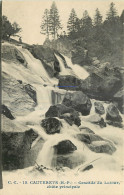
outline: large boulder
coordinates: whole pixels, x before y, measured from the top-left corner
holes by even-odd
[[[47,134],[51,134],[60,133],[60,132],[62,125],[60,121],[58,119],[54,118],[46,118],[48,119],[44,119],[41,121],[41,125],[45,130]]]
[[[112,142],[101,140],[103,141],[94,141],[90,144],[87,144],[87,145],[91,151],[92,150],[94,152],[98,153],[102,153],[113,154],[116,150],[116,146],[115,148],[114,144],[110,143]]]
[[[2,120],[2,129],[1,133],[2,139],[2,161],[3,169],[6,170],[18,169],[25,168],[25,159],[27,158],[27,154],[28,154],[31,148],[31,146],[33,142],[37,137],[38,135],[33,129],[29,129],[29,128],[16,122],[15,120],[11,120],[7,118],[3,115]],[[28,165],[31,166],[31,164]],[[36,154],[36,151],[35,152]]]
[[[60,104],[56,104],[58,105],[50,106],[50,107],[46,113],[45,116],[48,117],[57,117],[63,119],[68,123],[71,125],[76,124],[74,125],[80,126],[81,122],[81,120],[80,120],[78,112],[76,111],[72,108],[66,107],[67,106]]]
[[[3,60],[7,60],[9,63],[9,61],[12,62],[18,63],[17,62],[22,64],[23,66],[27,67],[27,63],[23,55],[15,46],[11,45],[3,45],[2,48],[1,56]]]
[[[75,139],[76,138],[82,142],[85,143],[88,148],[92,151],[98,153],[104,153],[111,154],[115,152],[116,150],[116,148],[112,142],[108,140],[104,139],[100,136],[96,134],[94,134],[91,132],[88,133],[84,132],[82,133],[77,133],[79,134],[75,135]]]
[[[103,107],[102,103],[98,102],[94,102],[95,110],[95,112],[101,115],[103,115],[105,112],[104,105]]]
[[[79,91],[75,92],[72,93],[68,92],[67,92],[63,100],[62,104],[67,105],[65,106],[70,107],[82,113],[82,115],[89,115],[91,108],[92,105],[90,100],[83,92]]]
[[[58,143],[58,144],[54,146],[55,149],[57,154],[67,154],[75,151],[76,149],[77,151],[77,147],[69,140],[65,140]]]
[[[91,133],[86,134],[88,133],[80,133],[76,135],[76,138],[81,141],[85,143],[90,144],[94,141],[100,141],[104,139],[98,135]]]
[[[16,80],[12,77],[5,73],[3,73],[2,76],[2,94],[3,104],[6,105],[11,112],[13,116],[14,117],[19,116],[26,115],[32,111],[34,111],[36,104],[33,100],[26,92],[23,86]]]
[[[95,124],[100,126],[101,128],[106,127],[106,123],[105,123],[103,118],[98,114],[91,114],[93,115],[89,115],[88,118],[84,119],[87,121]]]
[[[113,73],[114,74],[105,74],[105,72],[96,71],[96,72],[91,73],[89,77],[88,77],[83,81],[81,82],[80,89],[82,91],[90,97],[95,99],[102,100],[110,100],[112,99],[114,94],[122,87],[123,83],[121,77],[118,76]]]
[[[45,117],[59,117],[64,114],[67,113],[74,113],[76,116],[76,113],[78,117],[79,116],[78,112],[77,112],[72,108],[66,106],[62,104],[58,104],[56,105],[50,106],[50,107],[46,113],[45,112]]]
[[[117,108],[114,104],[111,103],[107,108],[106,113],[106,120],[109,120],[115,122],[122,122],[122,117],[121,117]]]
[[[69,75],[65,75],[67,76],[59,76],[59,83],[58,84],[59,88],[68,90],[73,91],[79,90],[80,88],[81,80],[75,77],[76,76]]]
[[[77,113],[78,112],[73,112],[75,113],[66,113],[60,116],[60,118],[65,120],[66,122],[72,126],[74,124],[78,126],[82,125],[81,124],[81,121]]]

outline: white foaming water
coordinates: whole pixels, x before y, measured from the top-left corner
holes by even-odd
[[[72,69],[76,76],[77,75],[80,79],[84,79],[83,80],[87,78],[89,75],[89,74],[84,68],[79,65],[75,64],[72,64],[72,63],[71,59],[66,56],[63,55],[65,59],[68,66]]]
[[[28,65],[27,65],[30,70],[35,74],[41,77],[44,81],[45,83],[49,82],[47,83],[51,83],[51,80],[43,65],[40,60],[37,59],[33,57],[33,55],[26,49],[20,48],[22,47],[17,47],[20,52],[22,53],[25,58],[26,62],[27,60]]]
[[[56,54],[54,54],[58,60],[59,62],[60,70],[60,74],[63,75],[69,75],[69,73],[67,69],[66,69],[62,58]]]
[[[78,159],[80,157],[84,159],[84,163],[74,169],[75,170],[69,169],[66,175],[65,180],[68,174],[74,177],[74,173],[77,173],[78,168],[83,169],[85,165],[90,164],[91,161],[98,159],[95,163],[91,163],[95,167],[89,171],[81,173],[80,170],[81,179],[84,178],[89,181],[89,178],[98,180],[101,174],[101,179],[108,179],[107,174],[111,172],[111,177],[113,180],[113,173],[117,174],[121,172],[121,167],[123,163],[121,158],[123,145],[124,141],[124,131],[121,129],[107,125],[107,127],[101,129],[98,125],[93,124],[87,121],[85,121],[85,117],[81,117],[82,126],[88,127],[103,138],[110,140],[116,145],[117,151],[112,155],[101,153],[96,153],[89,150],[85,144],[77,140],[74,136],[78,133],[81,133],[78,127],[74,125],[72,126],[68,125],[62,118],[61,121],[63,126],[61,130],[60,134],[48,135],[40,125],[41,120],[44,118],[45,113],[53,102],[51,92],[53,90],[58,93],[62,94],[63,97],[65,92],[48,86],[44,87],[43,84],[49,83],[50,84],[53,80],[44,72],[42,64],[33,57],[29,52],[24,49],[19,50],[24,54],[28,63],[28,68],[23,67],[22,65],[18,64],[11,63],[11,64],[3,62],[3,68],[5,72],[6,72],[18,80],[21,80],[28,83],[33,85],[36,89],[38,104],[35,111],[24,117],[19,117],[15,119],[19,122],[25,123],[29,127],[34,129],[38,133],[39,137],[32,143],[32,149],[37,143],[40,138],[43,138],[45,142],[42,149],[40,151],[36,160],[39,165],[43,165],[47,167],[51,167],[53,159],[55,155],[54,146],[58,144],[59,142],[67,139],[71,141],[78,149],[73,153],[74,157]],[[82,79],[86,78],[86,74],[88,76],[83,68],[78,65],[73,65],[69,58],[64,56],[66,61],[68,65],[73,71],[76,75]],[[13,172],[14,176],[14,180],[18,178],[19,173],[22,174],[22,181],[24,180],[25,176],[30,178],[32,175],[33,179],[38,176],[41,178],[41,172],[36,172],[33,176],[33,172],[29,171],[34,168],[29,168],[29,170],[24,169],[19,172],[19,170]],[[66,69],[62,60],[58,58],[57,59],[61,60],[61,71],[66,73],[67,70]],[[93,106],[90,114],[95,114],[94,103],[95,99],[91,101]],[[51,178],[56,177],[57,173],[55,171]],[[10,181],[12,178],[12,174],[8,173],[7,177],[11,175]],[[55,103],[60,102],[57,97]],[[109,105],[104,103],[103,103],[105,108]],[[101,116],[105,119],[105,114]],[[6,182],[8,182],[8,177]]]

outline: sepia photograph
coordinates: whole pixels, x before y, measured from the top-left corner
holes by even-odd
[[[0,19],[1,49],[1,111],[0,166],[0,195],[38,195],[42,194],[49,195],[124,195],[124,0],[31,0],[2,0],[0,3],[1,14]]]

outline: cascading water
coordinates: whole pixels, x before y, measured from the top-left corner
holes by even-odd
[[[65,59],[68,66],[72,69],[76,76],[77,75],[80,79],[84,79],[83,80],[87,78],[89,75],[89,74],[84,68],[79,65],[75,64],[72,64],[72,63],[71,59],[66,56],[63,55]]]
[[[64,57],[67,64],[68,68],[65,68],[65,66],[62,58],[56,54],[55,55],[59,62],[60,68],[60,75],[71,75],[76,77],[80,79],[84,79],[83,80],[87,78],[89,75],[89,74],[84,68],[79,65],[75,64],[72,64],[72,63],[71,59],[64,55],[62,56]]]
[[[58,144],[59,142],[67,139],[71,141],[78,149],[71,155],[77,160],[76,163],[80,160],[86,163],[98,158],[101,157],[101,160],[97,163],[97,167],[100,171],[105,169],[105,164],[107,164],[109,169],[114,170],[119,163],[119,167],[122,162],[120,162],[119,157],[122,146],[123,143],[121,139],[123,136],[123,131],[116,127],[106,126],[108,127],[102,129],[97,125],[95,125],[89,122],[84,120],[84,116],[80,117],[82,122],[82,126],[85,126],[91,129],[97,134],[103,137],[113,141],[119,149],[112,156],[107,154],[102,153],[96,154],[98,153],[93,152],[83,143],[75,138],[76,135],[81,132],[79,128],[75,125],[70,126],[64,119],[59,119],[62,123],[62,128],[60,134],[48,135],[40,125],[41,120],[44,118],[45,113],[51,105],[61,103],[64,97],[66,90],[57,89],[53,87],[53,84],[57,84],[57,80],[50,78],[43,66],[41,62],[33,57],[28,50],[17,47],[24,56],[29,66],[26,68],[21,65],[17,65],[13,63],[9,66],[10,64],[3,62],[3,67],[5,72],[6,72],[12,76],[17,80],[21,80],[34,86],[36,90],[37,96],[37,100],[38,104],[35,111],[24,117],[18,117],[14,120],[26,125],[28,124],[28,127],[33,128],[40,136],[32,143],[32,149],[37,143],[40,138],[43,138],[44,144],[38,155],[36,161],[39,165],[43,165],[46,167],[50,167],[54,166],[53,161],[56,154],[55,153],[54,146]],[[67,75],[68,74],[75,75],[81,79],[85,79],[89,75],[83,68],[78,65],[73,65],[71,61],[68,57],[64,56],[64,57],[69,68],[65,68],[62,58],[57,55],[56,56],[59,61],[61,72],[61,74]],[[93,106],[90,114],[96,113]],[[94,174],[95,176],[96,167],[94,167]],[[93,105],[94,101],[93,99],[92,104]],[[106,108],[106,105],[103,106]],[[111,163],[113,160],[113,164]]]
[[[59,62],[60,70],[60,74],[63,75],[68,75],[69,73],[67,69],[66,69],[62,58],[56,54],[54,54],[58,60]]]
[[[35,74],[41,77],[44,81],[44,83],[51,83],[50,79],[48,74],[43,66],[43,65],[40,60],[37,59],[33,57],[31,53],[26,49],[25,49],[18,47],[19,51],[22,53],[25,58],[25,59],[28,63],[28,65],[27,65],[30,70]]]

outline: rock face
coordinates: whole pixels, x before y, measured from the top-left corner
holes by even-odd
[[[90,63],[90,59],[88,55],[88,50],[87,50],[80,46],[75,46],[75,47],[72,51],[72,59],[71,57],[72,61],[73,64],[78,64],[82,66]]]
[[[103,103],[97,102],[94,103],[95,108],[95,112],[101,115],[103,115],[105,112],[105,110],[102,104]]]
[[[58,119],[54,118],[46,118],[48,119],[43,119],[41,123],[41,125],[45,130],[47,134],[51,134],[60,133],[61,128],[62,124],[61,123]]]
[[[56,149],[57,154],[67,154],[75,151],[76,149],[77,151],[77,147],[69,140],[65,140],[60,142],[55,146],[54,145],[55,151]]]
[[[96,70],[95,72],[91,73],[91,75],[83,81],[82,82],[80,86],[80,90],[82,91],[90,97],[95,99],[102,100],[108,100],[112,99],[115,93],[122,87],[123,83],[120,75],[116,74],[112,68],[111,72],[105,71],[106,70],[102,71],[100,70],[101,71]]]
[[[60,89],[64,89],[73,91],[81,89],[78,87],[80,87],[81,81],[81,80],[75,77],[70,75],[65,75],[67,76],[59,76],[59,81],[58,85]]]
[[[0,112],[8,118],[12,120],[15,119],[11,113],[11,111],[6,107],[8,106],[2,105],[1,108],[2,112]]]
[[[119,116],[119,112],[117,108],[114,104],[111,104],[107,107],[106,120],[109,120],[115,122],[122,122],[122,119],[120,115]]]
[[[65,106],[70,107],[76,110],[77,111],[82,113],[82,115],[89,115],[91,108],[92,105],[90,99],[82,92],[78,91],[78,92],[71,93],[67,92],[63,100],[62,104],[67,105]]]
[[[1,56],[3,60],[11,61],[12,62],[16,62],[14,63],[18,62],[22,64],[23,66],[27,67],[27,63],[24,57],[20,51],[14,46],[10,45],[3,45],[2,47],[2,51]]]
[[[114,98],[114,101],[118,103],[118,108],[123,115],[124,113],[124,89],[123,88],[120,90],[115,94],[113,100]]]
[[[15,120],[11,120],[3,116],[2,125],[2,133],[1,131],[2,137],[2,154],[3,168],[4,170],[8,170],[24,168],[25,166],[25,158],[27,154],[31,147],[31,145],[38,135],[32,130],[34,129],[27,129],[27,127],[15,122]]]
[[[36,104],[32,99],[26,92],[21,84],[12,77],[5,73],[3,73],[2,76],[2,88],[3,104],[6,105],[11,112],[14,117],[16,116],[20,116],[25,115],[31,112],[32,111],[34,111],[34,106],[35,108]]]

